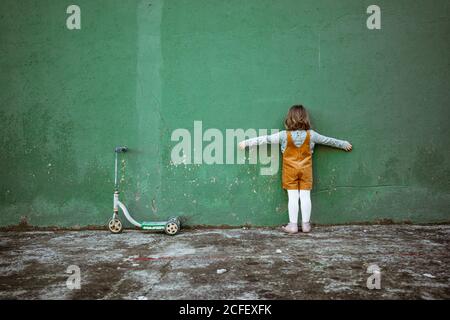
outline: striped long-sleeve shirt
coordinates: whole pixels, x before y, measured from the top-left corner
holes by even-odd
[[[287,133],[284,129],[283,131],[278,132],[271,135],[267,135],[249,139],[244,141],[246,147],[265,144],[275,144],[280,143],[281,151],[284,152],[286,147],[287,139]],[[310,130],[310,148],[313,153],[315,144],[320,144],[342,149],[344,149],[351,144],[347,141],[333,138],[321,135],[313,130]],[[306,130],[298,130],[296,131],[291,131],[292,138],[296,146],[299,147],[302,145],[305,140],[306,136]]]

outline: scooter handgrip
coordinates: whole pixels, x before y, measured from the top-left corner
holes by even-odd
[[[128,151],[128,147],[124,146],[119,146],[115,148],[115,152],[118,153],[122,152],[126,152]]]

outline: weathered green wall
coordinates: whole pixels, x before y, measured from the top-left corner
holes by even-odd
[[[0,156],[0,226],[16,224],[25,216],[32,225],[47,226],[102,225],[111,216],[113,173],[113,146],[126,143],[131,149],[121,164],[124,200],[139,221],[182,214],[189,224],[228,225],[273,225],[287,221],[287,197],[280,187],[280,176],[260,176],[259,165],[200,165],[174,166],[170,164],[171,134],[175,128],[193,129],[193,120],[202,120],[204,128],[282,128],[282,121],[289,105],[302,102],[310,109],[315,129],[323,134],[349,140],[354,144],[354,151],[350,153],[318,146],[314,155],[313,221],[320,223],[344,223],[387,219],[418,222],[450,221],[449,83],[450,41],[450,1],[376,0],[382,11],[382,30],[368,30],[366,9],[373,1],[295,0],[148,0],[144,1],[80,0],[82,29],[71,31],[66,28],[66,9],[72,2],[53,0],[3,0],[0,4],[0,122],[1,149]]]

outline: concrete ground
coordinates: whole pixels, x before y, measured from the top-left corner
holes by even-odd
[[[316,227],[311,234],[286,235],[275,229],[210,229],[186,230],[173,237],[164,234],[135,231],[126,231],[118,236],[105,231],[9,232],[0,232],[0,299],[297,299],[450,299],[450,226],[375,225],[371,226],[342,226]],[[365,284],[368,277],[367,266],[377,264],[381,269],[381,290],[369,290]],[[69,276],[65,271],[72,264],[80,267],[81,289],[67,289],[66,281]],[[225,273],[218,273],[217,269],[226,269]]]

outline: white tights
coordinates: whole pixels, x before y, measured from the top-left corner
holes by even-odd
[[[289,199],[288,204],[289,217],[290,223],[294,224],[298,224],[299,200],[300,199],[302,222],[310,222],[311,208],[310,190],[287,190]]]

